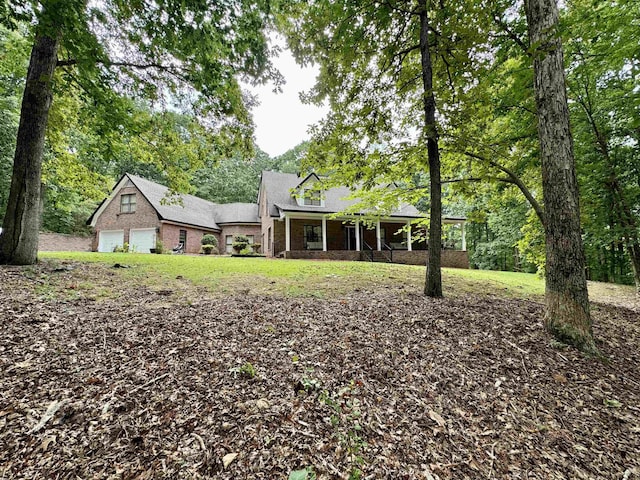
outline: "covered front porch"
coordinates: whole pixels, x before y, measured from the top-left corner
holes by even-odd
[[[274,255],[286,258],[381,261],[397,263],[422,264],[426,262],[428,247],[422,227],[411,224],[418,219],[406,217],[392,217],[382,218],[372,224],[352,218],[331,218],[327,215],[292,213],[286,212],[282,219],[274,223]],[[468,267],[464,222],[463,218],[447,218],[442,222],[454,225],[459,229],[457,246],[450,242],[442,243],[448,247],[443,252],[443,266]]]

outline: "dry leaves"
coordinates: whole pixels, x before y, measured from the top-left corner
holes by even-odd
[[[0,470],[4,478],[193,479],[282,478],[311,466],[319,479],[343,478],[360,468],[366,478],[423,479],[527,478],[531,479],[598,478],[636,478],[640,468],[640,314],[637,309],[604,304],[594,306],[595,331],[608,363],[586,358],[571,349],[556,349],[541,328],[542,305],[490,296],[432,300],[413,292],[391,295],[386,291],[357,292],[337,300],[264,298],[247,295],[187,303],[176,295],[160,296],[134,284],[124,284],[118,275],[104,276],[98,265],[59,272],[61,285],[82,284],[87,275],[126,295],[97,302],[79,295],[74,301],[46,294],[25,268],[0,268]],[[256,368],[254,378],[233,373],[235,367],[249,363]]]

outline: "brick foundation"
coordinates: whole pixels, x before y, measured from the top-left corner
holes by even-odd
[[[360,261],[360,252],[343,250],[325,251],[293,250],[288,252],[284,252],[284,258],[291,259],[304,259],[325,260]]]
[[[284,257],[288,259],[305,259],[328,260],[359,261],[361,258],[361,252],[344,250],[322,251],[293,250],[288,252],[282,252]],[[393,263],[412,265],[426,265],[428,251],[424,250],[413,251],[399,250],[393,251]],[[442,250],[442,267],[453,268],[460,268],[469,269],[469,264],[467,251],[448,250]],[[384,252],[388,255],[389,252]]]

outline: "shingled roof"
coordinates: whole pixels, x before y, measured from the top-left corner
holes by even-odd
[[[161,220],[171,221],[215,230],[221,230],[215,218],[215,210],[216,204],[192,195],[184,194],[180,194],[175,198],[168,197],[169,190],[167,187],[137,176],[130,174],[125,174],[148,201],[149,201],[158,214]],[[180,199],[180,204],[174,201]]]
[[[324,206],[300,206],[290,192],[307,179],[294,174],[269,171],[263,171],[261,188],[265,190],[268,211],[270,216],[275,217],[280,216],[280,211],[326,213],[335,213],[340,212],[357,203],[358,199],[347,199],[353,193],[348,187],[336,187],[323,191],[324,199]],[[414,206],[406,204],[399,209],[390,213],[389,217],[420,218],[425,217]]]
[[[229,204],[215,204],[214,207],[215,212],[214,215],[217,223],[221,224],[240,223],[238,224],[253,223],[261,223],[258,214],[258,205],[253,203],[231,203]]]

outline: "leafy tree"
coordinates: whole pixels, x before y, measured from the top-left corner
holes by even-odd
[[[483,11],[472,1],[463,9],[452,2],[414,2],[376,1],[364,4],[343,0],[341,1],[291,2],[281,26],[295,55],[300,62],[317,62],[320,66],[319,80],[307,99],[317,102],[328,101],[333,114],[314,131],[314,139],[308,155],[309,162],[321,173],[330,174],[329,184],[346,185],[372,193],[367,196],[383,213],[401,201],[414,203],[428,195],[430,199],[429,263],[424,293],[436,297],[442,295],[440,268],[441,232],[441,190],[438,139],[442,126],[436,123],[436,98],[441,116],[447,117],[460,108],[459,102],[477,61],[482,61],[482,54],[472,57],[470,46],[481,30]],[[377,186],[397,182],[402,187],[385,192]],[[429,171],[429,186],[422,183],[420,173]]]
[[[596,278],[615,281],[626,281],[627,261],[620,254],[624,251],[631,267],[638,293],[640,293],[640,223],[638,212],[640,208],[640,142],[638,111],[640,104],[639,84],[636,72],[640,63],[636,22],[640,15],[640,6],[635,2],[609,2],[595,5],[583,0],[574,0],[569,3],[566,15],[567,47],[569,71],[569,94],[574,101],[572,112],[576,142],[576,154],[580,160],[578,172],[582,188],[583,221],[586,235],[590,270]]]
[[[97,103],[106,104],[114,99],[109,88],[114,85],[123,93],[186,105],[190,104],[209,119],[209,129],[228,139],[225,144],[247,147],[251,123],[236,76],[262,79],[274,75],[270,68],[264,29],[269,24],[269,1],[234,0],[222,3],[203,0],[140,2],[113,0],[91,4],[85,1],[34,0],[9,6],[8,16],[27,20],[32,27],[33,43],[22,103],[10,193],[0,241],[0,261],[4,263],[29,264],[36,262],[38,232],[42,207],[41,173],[47,123],[54,90],[75,83]],[[55,81],[57,68],[63,69],[61,86]]]
[[[562,42],[558,34],[558,13],[556,0],[526,0],[525,7],[531,44],[534,49],[534,89],[536,96],[538,127],[542,165],[543,192],[545,205],[545,217],[546,263],[545,270],[546,286],[545,297],[546,301],[545,326],[553,335],[587,352],[596,352],[592,331],[585,272],[585,260],[581,236],[578,188],[572,138],[569,123],[569,114],[565,82]]]

